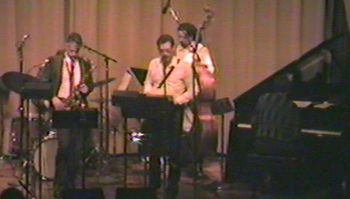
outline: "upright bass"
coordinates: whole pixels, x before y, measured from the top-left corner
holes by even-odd
[[[204,60],[201,60],[199,53],[199,45],[201,37],[201,32],[206,29],[206,28],[212,20],[214,15],[211,9],[207,7],[203,9],[206,15],[206,16],[201,25],[198,29],[192,49],[192,68],[194,72],[194,78],[199,85],[200,92],[196,98],[195,102],[194,115],[195,113],[194,124],[191,133],[199,138],[197,142],[198,147],[197,147],[199,155],[203,155],[212,154],[216,152],[218,131],[217,126],[214,115],[212,113],[211,106],[215,99],[215,94],[216,82],[214,72],[209,70],[205,64],[203,64]],[[176,11],[175,11],[169,6],[168,10],[174,20],[180,25],[180,19]]]
[[[211,108],[212,104],[215,100],[215,95],[216,81],[213,72],[209,71],[206,65],[202,61],[198,53],[198,45],[200,40],[201,32],[206,29],[209,24],[213,18],[213,12],[209,8],[205,8],[206,17],[201,25],[198,29],[196,36],[195,43],[196,46],[193,49],[193,59],[192,67],[194,67],[195,75],[197,81],[199,85],[200,91],[195,102],[196,109],[195,111],[199,117],[195,117],[194,124],[194,131],[200,131],[197,132],[199,139],[198,148],[198,152],[200,156],[204,156],[208,155],[215,154],[217,146],[217,140],[218,130],[214,115],[213,114]]]

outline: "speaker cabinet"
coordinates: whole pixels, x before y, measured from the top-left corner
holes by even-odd
[[[157,199],[156,192],[156,190],[151,188],[117,188],[116,193],[116,198],[114,199]]]
[[[91,188],[87,189],[69,189],[65,191],[63,191],[62,195],[62,199],[105,199],[105,197],[102,189],[100,188]]]

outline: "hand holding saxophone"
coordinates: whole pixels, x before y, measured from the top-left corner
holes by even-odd
[[[88,86],[84,83],[80,84],[79,84],[77,89],[78,89],[80,93],[85,94],[86,94],[90,91],[89,90]]]
[[[84,83],[82,83],[77,86],[72,93],[68,98],[63,98],[55,97],[52,99],[52,103],[54,107],[55,110],[66,110],[80,108],[85,108],[86,106],[86,104],[83,96],[87,94],[88,94],[89,90],[88,86]]]

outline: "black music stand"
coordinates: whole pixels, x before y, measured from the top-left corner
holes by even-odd
[[[113,93],[112,100],[112,105],[121,107],[122,113],[124,117],[133,118],[158,118],[163,115],[166,114],[173,109],[174,105],[169,98],[161,97],[149,97],[145,95],[138,92],[132,91],[117,91]]]
[[[144,86],[144,82],[146,78],[148,70],[140,68],[132,67],[130,67],[129,73],[130,71],[131,75],[135,77],[140,85]]]
[[[52,122],[53,128],[67,128],[65,129],[78,128],[91,129],[99,127],[98,126],[98,110],[93,108],[86,108],[88,109],[67,110],[57,110],[53,111],[52,118]]]
[[[97,109],[89,108],[85,108],[87,109],[65,110],[59,110],[53,111],[52,116],[52,124],[53,128],[74,129],[78,129],[80,134],[83,128],[83,130],[93,129],[94,128],[98,128],[98,111]],[[85,160],[84,153],[86,149],[86,137],[84,132],[83,135],[83,141],[82,145],[83,149],[82,154],[82,180],[81,185],[82,183],[82,189],[85,189]],[[70,132],[73,133],[75,132]]]
[[[234,111],[234,109],[233,105],[229,99],[230,98],[222,98],[214,101],[211,108],[214,115],[220,115],[221,119],[221,130],[220,128],[221,134],[221,140],[220,138],[221,145],[220,149],[221,155],[220,161],[221,179],[222,183],[224,180],[224,165],[225,161],[224,146],[224,140],[225,142],[224,136],[225,118],[225,114],[230,112]],[[223,187],[219,186],[216,188],[220,189]]]
[[[174,105],[169,99],[162,97],[148,97],[144,95],[137,92],[131,91],[115,91],[112,96],[112,104],[121,108],[122,114],[124,118],[123,126],[124,134],[124,145],[123,149],[124,157],[124,187],[128,186],[127,185],[127,126],[127,118],[135,118],[139,119],[143,118],[148,119],[161,118],[166,114],[171,113],[174,109]]]

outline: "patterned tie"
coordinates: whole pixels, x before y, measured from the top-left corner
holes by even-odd
[[[70,84],[70,88],[69,90],[70,96],[74,94],[73,91],[74,93],[74,76],[75,64],[75,60],[73,59],[72,58],[71,62],[70,66],[71,65],[69,74]]]

